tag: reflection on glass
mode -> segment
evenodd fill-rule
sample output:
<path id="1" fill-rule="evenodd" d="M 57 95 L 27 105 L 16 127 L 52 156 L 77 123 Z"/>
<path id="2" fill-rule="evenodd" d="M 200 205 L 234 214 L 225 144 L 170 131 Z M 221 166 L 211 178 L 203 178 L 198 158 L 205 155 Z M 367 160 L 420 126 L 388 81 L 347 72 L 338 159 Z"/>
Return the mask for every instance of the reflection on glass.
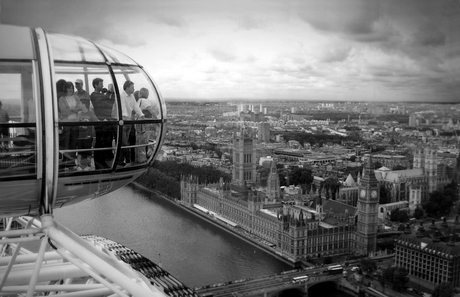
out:
<path id="1" fill-rule="evenodd" d="M 105 62 L 105 59 L 95 45 L 87 40 L 81 38 L 75 37 L 65 36 L 57 34 L 48 34 L 53 54 L 54 60 L 65 61 L 74 61 L 97 62 Z"/>
<path id="2" fill-rule="evenodd" d="M 2 177 L 9 176 L 17 176 L 33 174 L 36 172 L 36 135 L 35 131 L 36 115 L 36 104 L 33 94 L 33 84 L 32 82 L 33 70 L 31 63 L 21 62 L 0 62 L 0 85 L 7 86 L 15 92 L 0 92 L 0 174 Z M 29 123 L 30 125 L 19 127 L 18 123 Z"/>
<path id="3" fill-rule="evenodd" d="M 103 51 L 106 56 L 107 60 L 111 63 L 129 64 L 133 65 L 137 65 L 137 63 L 131 59 L 131 58 L 120 52 L 111 48 L 102 45 L 98 45 Z"/>

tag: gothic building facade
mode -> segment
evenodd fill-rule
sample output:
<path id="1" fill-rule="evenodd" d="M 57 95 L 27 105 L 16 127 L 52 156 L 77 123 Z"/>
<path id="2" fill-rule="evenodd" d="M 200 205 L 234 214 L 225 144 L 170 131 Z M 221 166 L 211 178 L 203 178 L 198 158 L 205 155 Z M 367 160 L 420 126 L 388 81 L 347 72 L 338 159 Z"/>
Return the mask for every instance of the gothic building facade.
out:
<path id="1" fill-rule="evenodd" d="M 358 210 L 356 247 L 359 254 L 368 254 L 376 250 L 378 222 L 378 206 L 380 193 L 379 189 L 379 185 L 374 172 L 374 166 L 371 157 L 363 169 L 363 175 L 361 179 L 361 183 L 359 185 L 359 195 L 357 207 Z"/>
<path id="2" fill-rule="evenodd" d="M 358 246 L 361 253 L 375 252 L 376 242 L 377 218 L 377 211 L 378 193 L 376 197 L 374 192 L 378 186 L 372 167 L 367 167 L 363 181 L 358 190 L 350 190 L 348 196 L 356 201 L 357 191 L 364 193 L 358 199 L 358 207 L 350 205 L 349 201 L 327 200 L 318 195 L 314 201 L 307 201 L 298 187 L 286 188 L 284 194 L 280 195 L 279 179 L 276 169 L 276 159 L 272 161 L 266 189 L 258 188 L 255 184 L 255 152 L 253 144 L 253 137 L 245 133 L 234 137 L 234 159 L 233 178 L 231 183 L 220 182 L 216 184 L 199 184 L 197 179 L 192 176 L 183 176 L 181 180 L 181 191 L 183 203 L 187 204 L 192 207 L 196 205 L 230 221 L 239 228 L 268 242 L 275 248 L 278 253 L 294 262 L 307 259 L 355 253 Z"/>
<path id="3" fill-rule="evenodd" d="M 182 201 L 189 206 L 196 204 L 205 209 L 237 224 L 239 228 L 256 236 L 272 244 L 280 254 L 294 262 L 304 259 L 349 254 L 354 253 L 355 241 L 355 226 L 356 208 L 350 206 L 337 201 L 321 199 L 311 207 L 306 206 L 298 199 L 286 201 L 279 201 L 266 204 L 267 196 L 264 192 L 252 190 L 246 186 L 241 186 L 231 183 L 222 183 L 207 185 L 200 185 L 194 176 L 183 176 L 181 182 Z M 302 197 L 298 195 L 294 197 Z"/>
<path id="4" fill-rule="evenodd" d="M 404 170 L 393 170 L 383 167 L 376 170 L 376 177 L 380 184 L 386 191 L 390 198 L 392 203 L 402 201 L 408 201 L 410 210 L 413 211 L 424 201 L 428 198 L 430 193 L 450 183 L 454 177 L 456 164 L 454 158 L 442 156 L 436 149 L 429 148 L 415 150 L 413 161 L 413 168 Z"/>
<path id="5" fill-rule="evenodd" d="M 233 165 L 232 178 L 234 182 L 239 185 L 254 185 L 256 181 L 256 152 L 254 144 L 255 140 L 254 132 L 242 129 L 241 129 L 239 133 L 234 135 L 233 140 Z"/>

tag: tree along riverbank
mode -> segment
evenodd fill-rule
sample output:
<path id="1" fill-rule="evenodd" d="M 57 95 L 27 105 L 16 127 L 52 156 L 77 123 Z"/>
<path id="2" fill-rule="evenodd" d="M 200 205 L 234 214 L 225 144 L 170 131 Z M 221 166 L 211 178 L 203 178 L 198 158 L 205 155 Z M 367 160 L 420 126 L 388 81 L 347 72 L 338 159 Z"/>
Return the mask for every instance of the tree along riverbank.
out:
<path id="1" fill-rule="evenodd" d="M 180 200 L 180 180 L 182 176 L 187 176 L 192 175 L 198 178 L 199 183 L 217 183 L 222 176 L 225 182 L 232 180 L 229 175 L 209 166 L 195 167 L 189 164 L 172 161 L 155 161 L 153 165 L 143 174 L 136 180 L 136 183 L 140 184 L 149 189 L 153 189 L 160 192 L 164 195 Z"/>

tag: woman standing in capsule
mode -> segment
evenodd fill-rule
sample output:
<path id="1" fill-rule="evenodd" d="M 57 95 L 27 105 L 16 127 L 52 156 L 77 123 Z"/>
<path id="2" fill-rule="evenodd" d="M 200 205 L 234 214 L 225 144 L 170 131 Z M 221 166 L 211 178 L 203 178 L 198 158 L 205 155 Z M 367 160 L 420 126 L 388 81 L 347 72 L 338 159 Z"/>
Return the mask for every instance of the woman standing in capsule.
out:
<path id="1" fill-rule="evenodd" d="M 85 105 L 81 103 L 81 102 L 78 96 L 74 95 L 74 87 L 73 82 L 67 81 L 64 86 L 65 93 L 59 98 L 59 108 L 61 115 L 61 122 L 79 122 L 80 113 L 88 111 Z M 63 126 L 63 132 L 62 143 L 63 149 L 74 150 L 77 146 L 77 141 L 79 130 L 79 126 Z M 65 154 L 69 160 L 76 160 L 76 152 L 70 152 Z"/>

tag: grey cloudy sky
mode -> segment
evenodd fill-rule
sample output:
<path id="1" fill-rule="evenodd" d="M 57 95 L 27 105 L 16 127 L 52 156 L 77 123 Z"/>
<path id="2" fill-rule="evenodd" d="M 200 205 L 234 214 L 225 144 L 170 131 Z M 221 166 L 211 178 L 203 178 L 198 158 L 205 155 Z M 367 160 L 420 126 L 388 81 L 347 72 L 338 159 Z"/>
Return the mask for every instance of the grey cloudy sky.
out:
<path id="1" fill-rule="evenodd" d="M 81 0 L 77 1 L 49 0 L 0 0 L 0 23 L 39 27 L 49 31 L 81 36 L 123 51 L 145 67 L 158 84 L 165 98 L 202 98 L 215 99 L 236 98 L 259 99 L 295 99 L 397 101 L 417 101 L 460 102 L 460 0 L 263 0 L 242 1 L 204 0 Z"/>

